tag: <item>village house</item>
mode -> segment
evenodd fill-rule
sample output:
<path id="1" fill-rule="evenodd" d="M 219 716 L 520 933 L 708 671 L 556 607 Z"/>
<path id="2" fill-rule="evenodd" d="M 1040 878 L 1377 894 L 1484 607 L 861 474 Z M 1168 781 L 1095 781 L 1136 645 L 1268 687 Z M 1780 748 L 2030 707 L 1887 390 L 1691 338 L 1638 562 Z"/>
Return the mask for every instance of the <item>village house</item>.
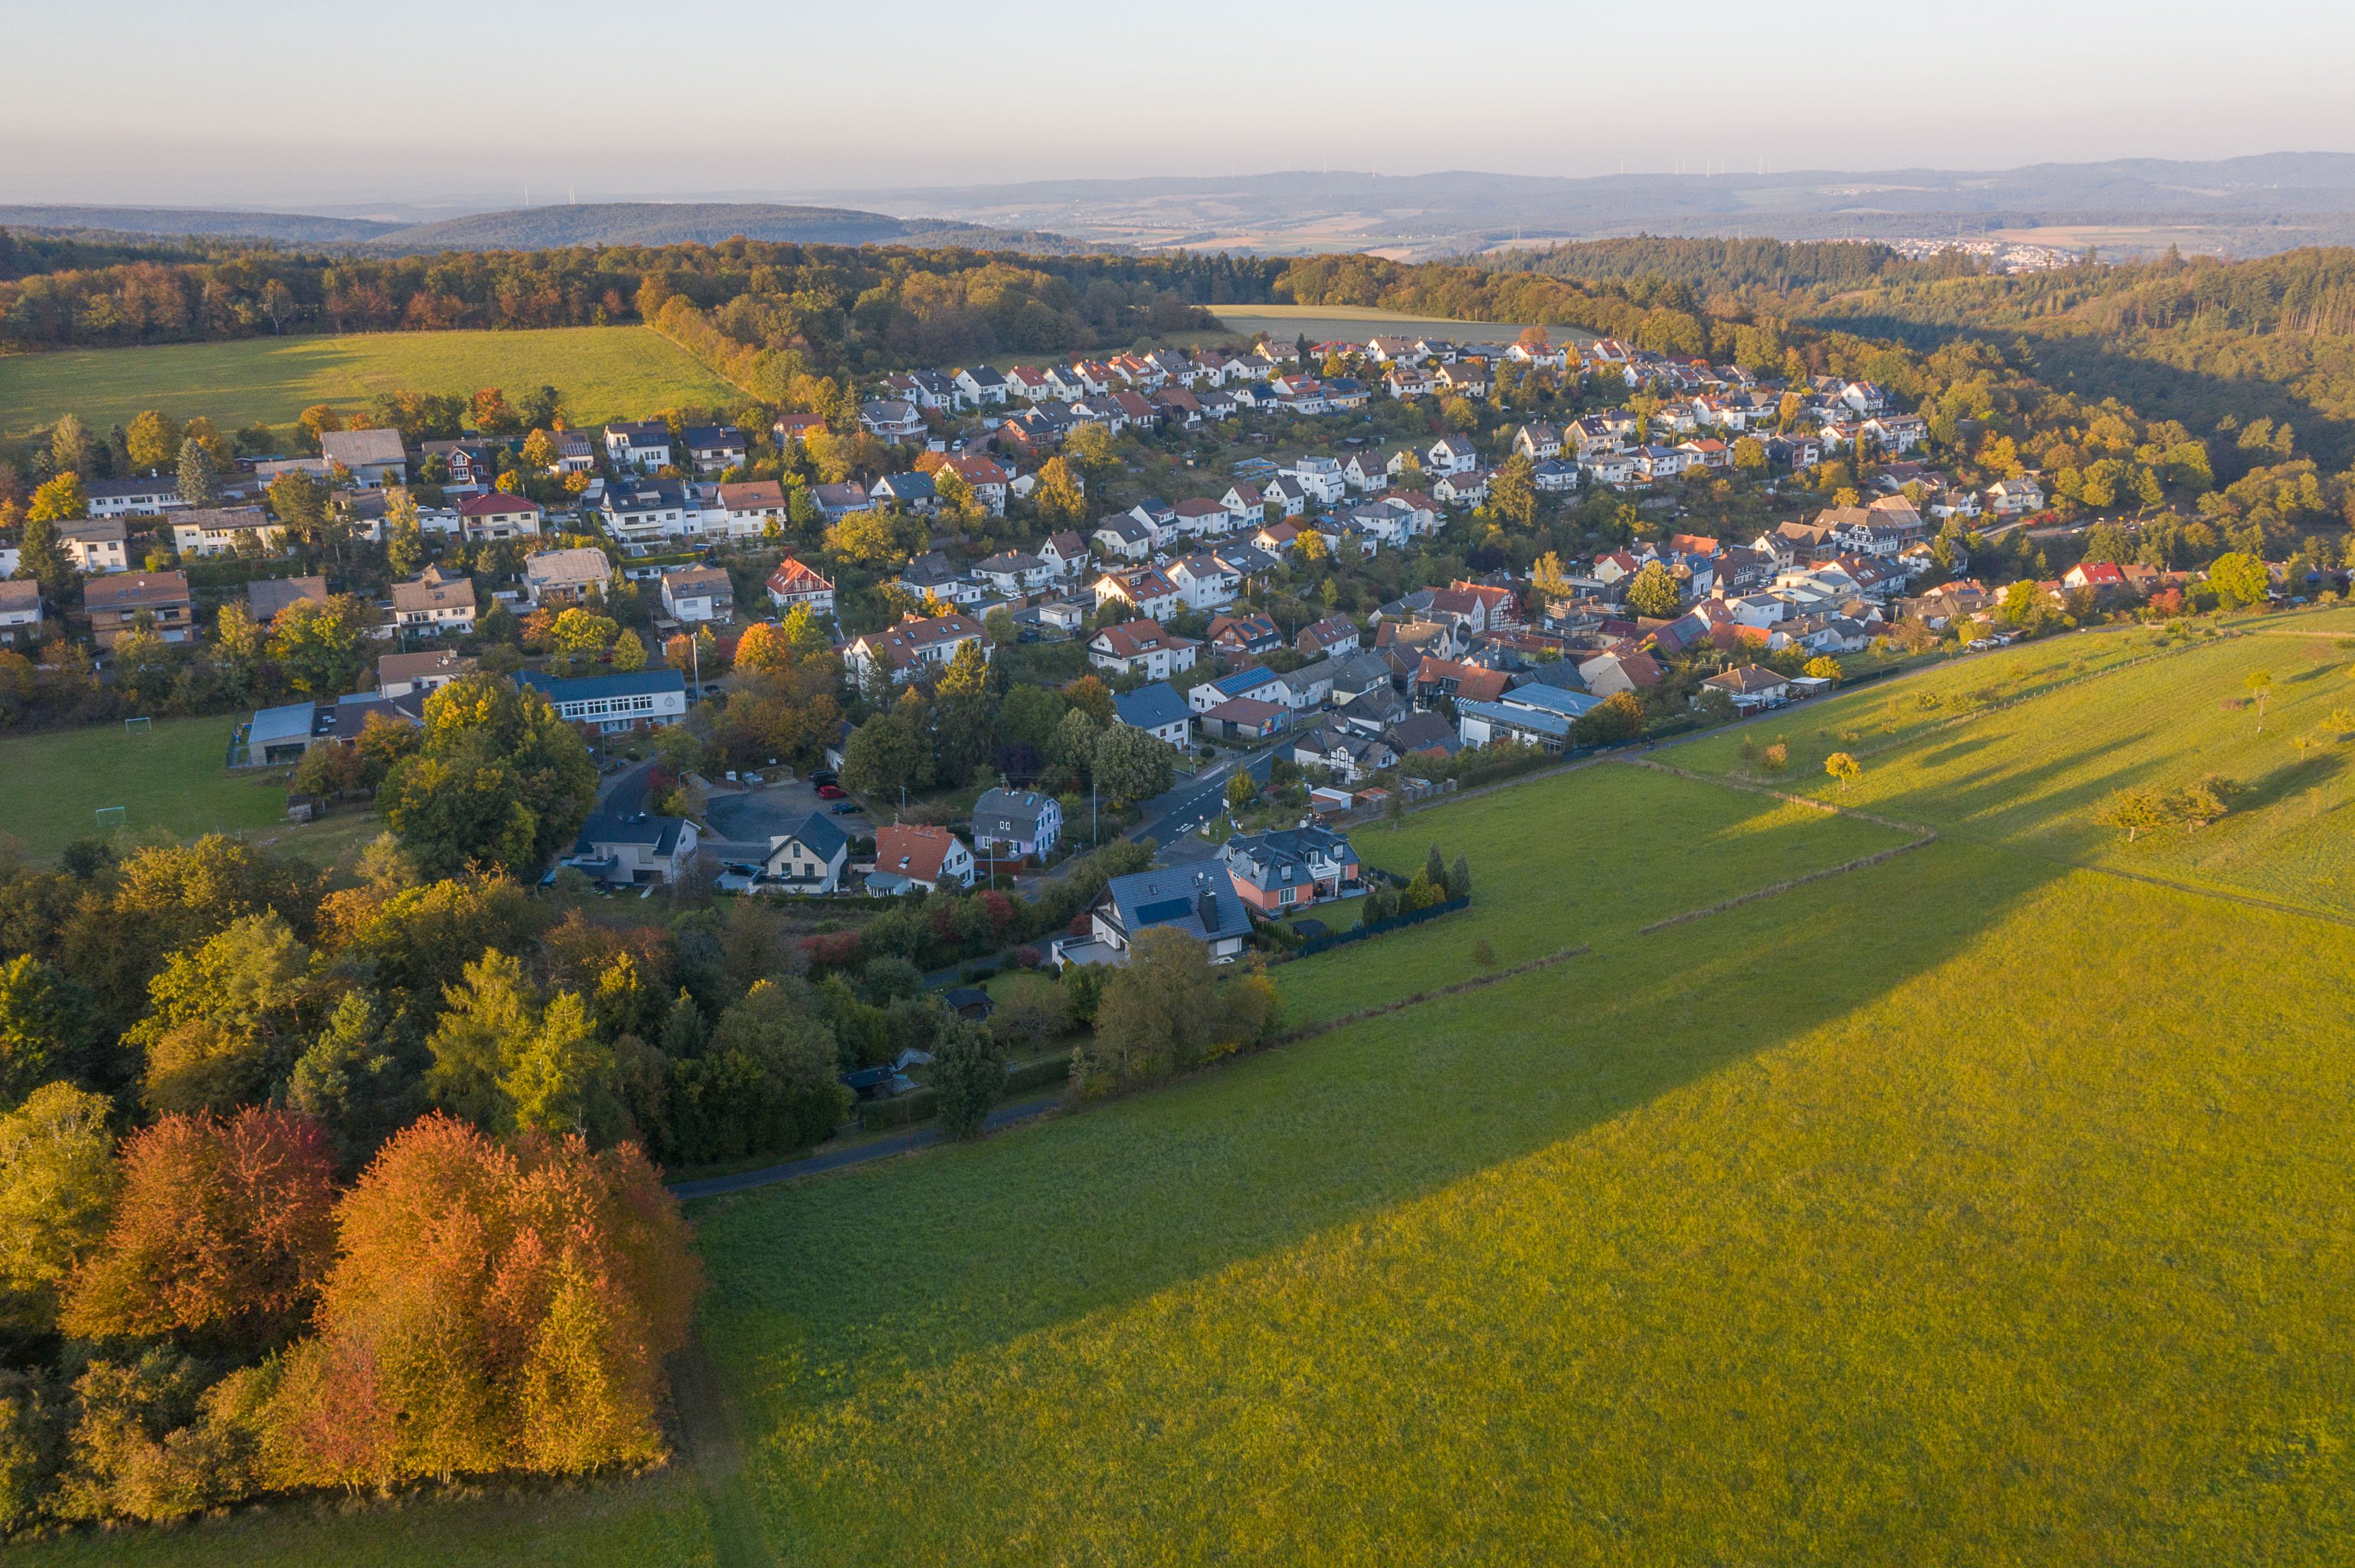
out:
<path id="1" fill-rule="evenodd" d="M 988 658 L 991 648 L 981 623 L 961 612 L 936 617 L 905 614 L 899 625 L 882 632 L 863 634 L 851 640 L 842 650 L 847 672 L 855 681 L 865 683 L 878 672 L 887 673 L 892 684 L 903 684 L 943 671 L 964 646 L 973 643 Z"/>
<path id="2" fill-rule="evenodd" d="M 672 568 L 662 575 L 659 599 L 667 615 L 683 623 L 727 622 L 734 617 L 733 581 L 726 569 L 708 565 Z"/>
<path id="3" fill-rule="evenodd" d="M 1092 588 L 1098 608 L 1117 601 L 1130 606 L 1137 616 L 1159 621 L 1177 614 L 1181 601 L 1178 588 L 1158 569 L 1145 566 L 1107 573 L 1098 578 Z"/>
<path id="4" fill-rule="evenodd" d="M 592 547 L 573 547 L 527 556 L 524 564 L 526 599 L 532 607 L 573 605 L 602 595 L 612 577 L 611 562 L 602 550 Z"/>
<path id="5" fill-rule="evenodd" d="M 1184 695 L 1168 684 L 1158 682 L 1112 695 L 1116 723 L 1143 731 L 1175 747 L 1183 747 L 1188 742 L 1191 713 Z"/>
<path id="6" fill-rule="evenodd" d="M 1714 691 L 1727 694 L 1738 713 L 1783 705 L 1790 699 L 1791 684 L 1785 676 L 1758 665 L 1749 663 L 1711 676 L 1701 683 L 1704 692 Z"/>
<path id="7" fill-rule="evenodd" d="M 1347 836 L 1316 826 L 1236 835 L 1220 847 L 1220 856 L 1236 895 L 1262 916 L 1273 916 L 1337 898 L 1352 897 L 1365 891 L 1360 859 Z"/>
<path id="8" fill-rule="evenodd" d="M 394 624 L 401 633 L 427 636 L 468 635 L 474 631 L 476 616 L 476 599 L 472 577 L 464 574 L 450 574 L 434 565 L 416 577 L 392 585 L 390 600 Z"/>
<path id="9" fill-rule="evenodd" d="M 176 478 L 135 478 L 118 480 L 88 480 L 84 487 L 89 517 L 100 519 L 135 515 L 152 515 L 184 507 L 186 503 L 178 494 Z"/>
<path id="10" fill-rule="evenodd" d="M 407 457 L 400 431 L 391 429 L 375 428 L 321 432 L 320 440 L 322 459 L 350 472 L 354 485 L 366 490 L 407 482 Z"/>
<path id="11" fill-rule="evenodd" d="M 765 582 L 768 599 L 782 615 L 797 606 L 807 606 L 814 615 L 831 618 L 835 609 L 835 585 L 832 581 L 790 555 L 783 559 Z"/>
<path id="12" fill-rule="evenodd" d="M 275 554 L 286 531 L 260 507 L 187 508 L 171 515 L 170 531 L 175 550 L 184 557 L 202 558 L 240 553 Z"/>
<path id="13" fill-rule="evenodd" d="M 889 890 L 905 892 L 907 885 L 935 892 L 944 885 L 969 889 L 975 882 L 975 862 L 972 851 L 954 833 L 941 826 L 895 823 L 877 827 L 875 871 L 879 876 L 896 879 L 904 885 Z M 876 891 L 874 880 L 869 880 L 869 891 Z"/>
<path id="14" fill-rule="evenodd" d="M 1089 938 L 1083 944 L 1066 938 L 1055 943 L 1058 961 L 1124 964 L 1134 940 L 1148 929 L 1176 929 L 1204 943 L 1213 962 L 1230 962 L 1242 952 L 1251 937 L 1251 916 L 1225 869 L 1198 864 L 1137 873 L 1111 879 L 1088 912 Z"/>
<path id="15" fill-rule="evenodd" d="M 773 526 L 781 530 L 790 519 L 789 503 L 783 483 L 775 479 L 720 483 L 713 493 L 720 526 L 730 539 L 747 539 L 766 536 Z"/>
<path id="16" fill-rule="evenodd" d="M 543 507 L 527 498 L 493 491 L 464 499 L 456 508 L 464 535 L 471 542 L 538 536 L 542 531 Z"/>
<path id="17" fill-rule="evenodd" d="M 128 569 L 127 551 L 128 529 L 120 516 L 59 524 L 55 526 L 59 544 L 78 570 L 87 575 L 119 573 Z"/>
<path id="18" fill-rule="evenodd" d="M 255 579 L 246 585 L 247 613 L 254 621 L 264 626 L 270 625 L 282 610 L 296 602 L 306 600 L 324 607 L 330 599 L 325 576 L 312 575 L 292 577 Z"/>
<path id="19" fill-rule="evenodd" d="M 672 441 L 667 425 L 661 420 L 613 422 L 602 427 L 608 461 L 619 469 L 649 473 L 672 464 Z"/>
<path id="20" fill-rule="evenodd" d="M 28 646 L 40 641 L 43 615 L 40 584 L 31 579 L 0 579 L 0 645 Z"/>
<path id="21" fill-rule="evenodd" d="M 1063 823 L 1060 806 L 1053 796 L 1035 791 L 993 788 L 985 791 L 975 803 L 972 819 L 973 844 L 979 856 L 998 861 L 1035 859 L 1043 863 L 1058 846 Z"/>
<path id="22" fill-rule="evenodd" d="M 1261 613 L 1239 618 L 1220 614 L 1210 619 L 1205 638 L 1214 656 L 1230 662 L 1265 652 L 1283 644 L 1282 633 L 1272 619 Z"/>
<path id="23" fill-rule="evenodd" d="M 826 815 L 813 811 L 787 832 L 773 835 L 751 889 L 756 893 L 806 896 L 825 895 L 843 891 L 849 845 L 848 835 Z"/>
<path id="24" fill-rule="evenodd" d="M 478 660 L 452 651 L 436 649 L 414 652 L 383 654 L 376 662 L 377 695 L 387 700 L 429 693 L 464 676 L 477 673 Z"/>
<path id="25" fill-rule="evenodd" d="M 1050 535 L 1040 547 L 1039 556 L 1056 577 L 1066 579 L 1077 577 L 1088 567 L 1090 556 L 1087 543 L 1075 530 L 1060 530 Z"/>
<path id="26" fill-rule="evenodd" d="M 585 821 L 563 863 L 588 875 L 594 882 L 608 888 L 660 886 L 677 882 L 687 872 L 697 855 L 698 834 L 693 821 L 639 811 L 625 816 L 599 812 Z"/>
<path id="27" fill-rule="evenodd" d="M 1375 773 L 1395 766 L 1398 758 L 1389 744 L 1378 736 L 1360 734 L 1336 725 L 1327 725 L 1295 736 L 1290 756 L 1299 766 L 1325 768 L 1341 784 L 1355 784 Z"/>
<path id="28" fill-rule="evenodd" d="M 193 601 L 186 572 L 176 571 L 104 576 L 84 587 L 83 604 L 98 648 L 108 651 L 134 630 L 143 615 L 148 618 L 155 637 L 167 643 L 187 642 L 194 635 Z"/>
<path id="29" fill-rule="evenodd" d="M 1157 682 L 1193 668 L 1200 643 L 1166 632 L 1156 620 L 1140 619 L 1105 627 L 1088 641 L 1088 662 L 1118 675 L 1139 673 Z"/>
<path id="30" fill-rule="evenodd" d="M 1054 568 L 1039 556 L 1021 552 L 1007 551 L 994 555 L 975 564 L 972 569 L 975 579 L 1001 596 L 1014 598 L 1046 586 L 1054 575 Z"/>
<path id="31" fill-rule="evenodd" d="M 1294 642 L 1300 652 L 1314 659 L 1355 652 L 1362 646 L 1361 633 L 1356 624 L 1347 617 L 1336 616 L 1318 620 L 1301 630 Z"/>

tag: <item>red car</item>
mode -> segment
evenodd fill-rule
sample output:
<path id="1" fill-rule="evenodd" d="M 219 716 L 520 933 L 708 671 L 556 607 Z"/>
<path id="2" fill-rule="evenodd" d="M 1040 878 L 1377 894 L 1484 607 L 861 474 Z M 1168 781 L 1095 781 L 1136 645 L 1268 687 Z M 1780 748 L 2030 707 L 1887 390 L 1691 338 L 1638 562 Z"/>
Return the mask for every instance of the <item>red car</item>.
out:
<path id="1" fill-rule="evenodd" d="M 845 798 L 846 792 L 838 785 L 829 783 L 819 785 L 816 789 L 818 797 L 825 800 L 840 800 Z"/>

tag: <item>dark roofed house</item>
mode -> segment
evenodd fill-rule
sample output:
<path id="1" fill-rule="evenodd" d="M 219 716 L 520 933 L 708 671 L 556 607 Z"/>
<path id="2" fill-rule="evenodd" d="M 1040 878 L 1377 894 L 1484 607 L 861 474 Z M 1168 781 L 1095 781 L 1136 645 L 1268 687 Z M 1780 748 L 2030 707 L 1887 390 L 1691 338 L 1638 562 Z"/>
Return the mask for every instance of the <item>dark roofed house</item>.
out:
<path id="1" fill-rule="evenodd" d="M 349 471 L 356 483 L 362 489 L 405 482 L 407 458 L 400 430 L 385 428 L 323 431 L 320 440 L 323 458 Z"/>
<path id="2" fill-rule="evenodd" d="M 1089 911 L 1092 944 L 1106 949 L 1109 962 L 1124 962 L 1131 944 L 1144 931 L 1171 928 L 1203 941 L 1214 961 L 1231 960 L 1241 952 L 1251 935 L 1251 916 L 1225 869 L 1207 864 L 1191 864 L 1112 878 Z"/>
<path id="3" fill-rule="evenodd" d="M 810 895 L 840 892 L 848 853 L 848 836 L 827 815 L 813 812 L 788 832 L 773 836 L 759 875 L 752 885 L 753 891 Z"/>
<path id="4" fill-rule="evenodd" d="M 1359 857 L 1346 836 L 1318 826 L 1236 835 L 1221 847 L 1220 855 L 1237 895 L 1259 912 L 1270 916 L 1325 900 L 1354 895 L 1364 891 Z"/>
<path id="5" fill-rule="evenodd" d="M 606 886 L 659 885 L 675 882 L 687 870 L 697 852 L 697 825 L 685 819 L 638 812 L 626 816 L 594 814 L 584 824 L 564 864 L 581 870 Z"/>
<path id="6" fill-rule="evenodd" d="M 1187 742 L 1191 714 L 1185 695 L 1165 683 L 1156 682 L 1129 692 L 1114 694 L 1116 723 L 1147 732 L 1173 746 L 1182 747 Z"/>
<path id="7" fill-rule="evenodd" d="M 1053 796 L 1035 791 L 991 788 L 975 801 L 972 821 L 974 851 L 983 857 L 1001 860 L 1048 859 L 1059 842 L 1062 820 L 1060 806 Z"/>
<path id="8" fill-rule="evenodd" d="M 248 612 L 257 621 L 267 625 L 282 610 L 298 600 L 307 599 L 324 606 L 329 598 L 325 577 L 314 576 L 254 580 L 247 585 Z"/>

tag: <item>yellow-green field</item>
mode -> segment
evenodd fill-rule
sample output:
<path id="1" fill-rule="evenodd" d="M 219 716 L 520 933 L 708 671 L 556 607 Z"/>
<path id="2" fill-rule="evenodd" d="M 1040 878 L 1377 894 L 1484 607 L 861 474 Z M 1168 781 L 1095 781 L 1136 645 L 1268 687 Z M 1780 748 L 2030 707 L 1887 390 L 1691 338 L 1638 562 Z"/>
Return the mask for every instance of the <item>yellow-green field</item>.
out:
<path id="1" fill-rule="evenodd" d="M 1374 863 L 1408 870 L 1433 839 L 1473 864 L 1475 910 L 1278 969 L 1296 1018 L 1326 1016 L 1475 975 L 1481 940 L 1499 965 L 1582 944 L 1585 956 L 1331 1033 L 989 1141 L 700 1205 L 700 1241 L 714 1283 L 701 1329 L 728 1410 L 689 1386 L 698 1464 L 616 1493 L 559 1494 L 506 1537 L 506 1504 L 411 1505 L 368 1534 L 302 1508 L 171 1536 L 84 1540 L 22 1552 L 27 1562 L 783 1563 L 2335 1563 L 2345 1561 L 2355 1462 L 2355 1229 L 2347 1151 L 2355 1139 L 2355 926 L 2147 881 L 2079 816 L 2119 776 L 2272 775 L 2322 620 L 2275 618 L 2242 638 L 2161 650 L 2130 629 L 2034 643 L 1775 717 L 1810 766 L 1845 731 L 1868 768 L 1854 800 L 1942 835 L 1924 847 L 1646 935 L 1653 922 L 1907 842 L 1907 830 L 1810 810 L 1727 782 L 1607 762 L 1442 806 L 1356 837 Z M 2290 823 L 2318 780 L 2261 781 L 2232 865 L 2169 875 L 2321 905 L 2301 884 L 2334 863 Z M 2262 740 L 2219 705 L 2255 661 L 2279 685 Z M 1737 772 L 1738 732 L 1661 752 L 1662 761 Z"/>
<path id="2" fill-rule="evenodd" d="M 628 326 L 311 336 L 0 356 L 0 437 L 21 437 L 71 411 L 100 432 L 151 408 L 182 419 L 204 414 L 226 430 L 258 421 L 282 428 L 305 408 L 321 402 L 357 409 L 379 393 L 409 389 L 442 395 L 500 386 L 514 399 L 543 385 L 558 386 L 577 425 L 643 416 L 680 404 L 731 406 L 743 396 L 668 340 L 645 327 Z"/>
<path id="3" fill-rule="evenodd" d="M 1376 335 L 1442 336 L 1461 342 L 1510 343 L 1529 323 L 1478 323 L 1405 315 L 1369 307 L 1327 305 L 1276 304 L 1263 306 L 1218 305 L 1213 311 L 1230 336 L 1248 336 L 1262 332 L 1287 344 L 1305 333 L 1313 342 L 1343 337 L 1360 342 Z M 1564 325 L 1547 328 L 1557 343 L 1592 343 L 1593 335 Z"/>
<path id="4" fill-rule="evenodd" d="M 1764 770 L 1739 754 L 1742 739 L 1786 739 L 1791 761 L 1777 785 L 2063 862 L 2094 863 L 2345 916 L 2355 916 L 2355 839 L 2346 810 L 2355 798 L 2355 613 L 2338 610 L 2251 620 L 2224 639 L 2164 639 L 2125 628 L 2069 637 L 1945 666 L 1923 678 L 1785 713 L 1663 754 L 1682 766 L 1763 779 Z M 2182 788 L 2215 775 L 2246 787 L 2220 822 L 2128 839 L 2093 819 L 2105 796 L 2131 785 Z M 1831 750 L 1846 749 L 1864 764 L 1864 776 L 1843 795 L 1821 771 Z M 2262 672 L 2272 679 L 2262 716 L 2251 698 L 2250 675 Z M 2023 692 L 2048 687 L 2051 694 L 2001 707 Z M 2143 661 L 2114 673 L 2094 673 L 2126 658 Z"/>

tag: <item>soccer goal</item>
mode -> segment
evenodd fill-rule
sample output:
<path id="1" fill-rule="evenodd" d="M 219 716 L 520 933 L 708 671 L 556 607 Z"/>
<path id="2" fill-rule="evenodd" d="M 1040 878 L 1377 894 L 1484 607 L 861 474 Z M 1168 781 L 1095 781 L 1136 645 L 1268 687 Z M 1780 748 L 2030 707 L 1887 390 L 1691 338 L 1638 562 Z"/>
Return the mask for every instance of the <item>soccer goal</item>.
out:
<path id="1" fill-rule="evenodd" d="M 106 837 L 121 831 L 127 826 L 127 807 L 113 806 L 95 809 L 97 831 L 100 836 Z"/>
<path id="2" fill-rule="evenodd" d="M 124 718 L 123 723 L 126 736 L 149 736 L 152 732 L 152 716 L 141 715 Z"/>

